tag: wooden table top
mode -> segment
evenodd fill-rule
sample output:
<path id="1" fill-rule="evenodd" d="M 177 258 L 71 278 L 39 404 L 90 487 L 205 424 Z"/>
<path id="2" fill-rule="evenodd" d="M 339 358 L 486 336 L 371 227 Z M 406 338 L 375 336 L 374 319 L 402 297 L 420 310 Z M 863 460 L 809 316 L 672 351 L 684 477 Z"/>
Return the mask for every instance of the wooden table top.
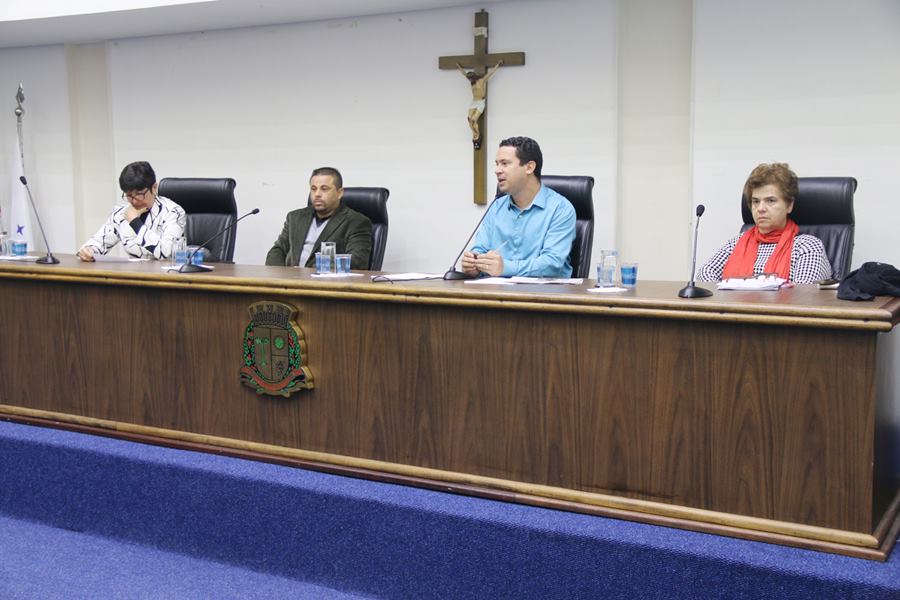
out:
<path id="1" fill-rule="evenodd" d="M 44 265 L 21 261 L 0 261 L 0 279 L 18 279 L 128 286 L 190 289 L 242 293 L 445 305 L 629 317 L 645 317 L 889 331 L 900 321 L 900 298 L 878 297 L 869 303 L 838 300 L 835 290 L 819 290 L 815 285 L 801 285 L 776 291 L 716 291 L 714 284 L 701 284 L 715 291 L 712 297 L 683 300 L 676 295 L 685 282 L 657 281 L 639 281 L 637 287 L 624 292 L 599 294 L 586 292 L 596 284 L 591 278 L 578 285 L 479 285 L 458 281 L 433 280 L 392 282 L 371 278 L 378 273 L 364 272 L 349 278 L 315 278 L 311 269 L 252 265 L 216 264 L 214 272 L 183 274 L 165 271 L 158 261 L 83 263 L 73 255 L 58 255 L 59 265 Z"/>

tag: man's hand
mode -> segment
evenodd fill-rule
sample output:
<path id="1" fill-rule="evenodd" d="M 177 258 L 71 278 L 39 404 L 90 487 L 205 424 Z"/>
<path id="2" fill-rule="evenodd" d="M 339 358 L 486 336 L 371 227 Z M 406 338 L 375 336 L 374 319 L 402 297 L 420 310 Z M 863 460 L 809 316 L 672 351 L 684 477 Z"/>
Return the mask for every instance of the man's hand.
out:
<path id="1" fill-rule="evenodd" d="M 81 261 L 91 262 L 95 261 L 93 254 L 94 250 L 93 246 L 84 246 L 77 252 L 77 256 Z"/>
<path id="2" fill-rule="evenodd" d="M 468 251 L 466 251 L 463 255 L 461 263 L 462 268 L 464 273 L 469 275 L 474 276 L 478 274 L 478 270 L 476 264 L 477 259 L 476 255 Z"/>
<path id="3" fill-rule="evenodd" d="M 493 250 L 492 250 L 484 254 L 478 255 L 475 259 L 475 266 L 478 271 L 493 276 L 502 276 L 503 272 L 503 259 L 501 255 Z"/>

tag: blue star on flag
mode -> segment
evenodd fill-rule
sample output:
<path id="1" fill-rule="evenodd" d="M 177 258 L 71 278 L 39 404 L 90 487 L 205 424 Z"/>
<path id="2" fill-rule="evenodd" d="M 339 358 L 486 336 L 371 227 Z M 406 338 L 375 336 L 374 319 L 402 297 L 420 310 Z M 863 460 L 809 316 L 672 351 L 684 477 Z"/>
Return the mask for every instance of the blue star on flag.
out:
<path id="1" fill-rule="evenodd" d="M 17 225 L 16 228 L 17 226 L 16 234 L 19 235 L 23 235 L 24 233 L 24 225 Z"/>

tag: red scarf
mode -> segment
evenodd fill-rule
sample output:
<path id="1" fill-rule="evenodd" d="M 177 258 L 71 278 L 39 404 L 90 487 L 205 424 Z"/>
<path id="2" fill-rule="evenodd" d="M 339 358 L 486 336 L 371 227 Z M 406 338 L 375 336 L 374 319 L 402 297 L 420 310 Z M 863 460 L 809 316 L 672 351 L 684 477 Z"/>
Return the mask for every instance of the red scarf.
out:
<path id="1" fill-rule="evenodd" d="M 798 225 L 788 217 L 786 225 L 783 229 L 764 234 L 759 231 L 758 226 L 754 226 L 743 234 L 737 243 L 734 250 L 725 265 L 722 274 L 722 279 L 752 277 L 760 243 L 778 243 L 775 249 L 765 265 L 765 273 L 776 273 L 780 278 L 790 280 L 791 255 L 794 240 L 799 231 Z"/>

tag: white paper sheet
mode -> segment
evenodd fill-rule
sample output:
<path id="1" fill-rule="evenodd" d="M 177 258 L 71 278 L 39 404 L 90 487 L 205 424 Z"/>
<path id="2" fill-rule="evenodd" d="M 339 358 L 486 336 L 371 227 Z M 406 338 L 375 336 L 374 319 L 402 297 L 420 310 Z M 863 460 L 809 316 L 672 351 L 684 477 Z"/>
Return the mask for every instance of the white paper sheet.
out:
<path id="1" fill-rule="evenodd" d="M 576 285 L 580 285 L 583 283 L 583 279 L 579 278 L 559 278 L 537 277 L 531 277 L 518 276 L 510 278 L 510 282 L 518 284 L 553 284 Z"/>
<path id="2" fill-rule="evenodd" d="M 774 275 L 765 276 L 761 275 L 754 278 L 731 278 L 723 280 L 717 284 L 717 289 L 722 290 L 743 290 L 766 291 L 775 291 L 781 288 L 787 281 Z"/>
<path id="3" fill-rule="evenodd" d="M 487 277 L 485 278 L 470 279 L 465 281 L 466 284 L 489 285 L 516 285 L 510 278 L 498 277 Z"/>
<path id="4" fill-rule="evenodd" d="M 0 260 L 11 261 L 34 262 L 36 261 L 38 257 L 26 255 L 24 256 L 0 255 Z"/>

